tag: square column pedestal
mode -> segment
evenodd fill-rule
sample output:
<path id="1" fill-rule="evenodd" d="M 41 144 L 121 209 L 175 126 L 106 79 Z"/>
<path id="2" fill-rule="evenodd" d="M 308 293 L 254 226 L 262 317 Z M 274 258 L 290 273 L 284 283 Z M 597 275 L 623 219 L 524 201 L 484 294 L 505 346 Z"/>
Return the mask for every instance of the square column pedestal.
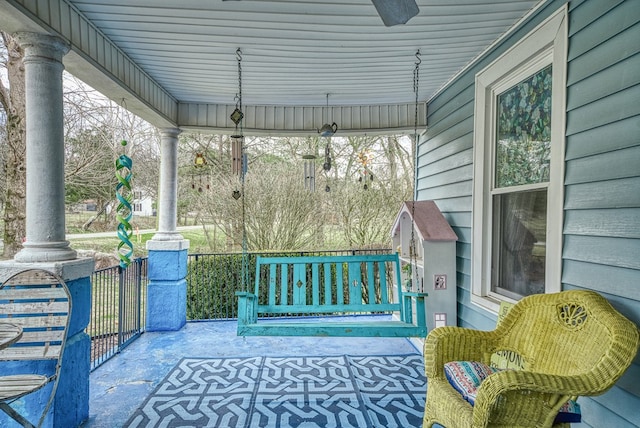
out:
<path id="1" fill-rule="evenodd" d="M 0 262 L 0 282 L 21 271 L 28 269 L 43 269 L 54 273 L 64 280 L 71 294 L 72 308 L 69 331 L 61 367 L 60 378 L 54 401 L 42 427 L 67 428 L 77 427 L 89 417 L 89 384 L 91 349 L 91 339 L 85 331 L 90 320 L 91 310 L 91 276 L 94 270 L 94 259 L 83 258 L 66 261 L 27 263 L 8 261 Z M 23 361 L 0 361 L 0 376 L 19 373 L 55 373 L 55 360 Z M 52 386 L 49 384 L 39 391 L 28 395 L 14 402 L 12 406 L 20 409 L 20 413 L 32 422 L 36 422 L 41 412 L 42 407 L 47 400 Z M 0 419 L 0 427 L 17 427 L 18 424 L 2 412 Z"/>
<path id="2" fill-rule="evenodd" d="M 148 257 L 149 281 L 147 289 L 146 331 L 175 331 L 181 329 L 186 323 L 186 304 L 187 286 L 186 282 L 187 268 L 187 259 L 189 244 L 188 240 L 157 241 L 151 240 L 147 242 Z"/>

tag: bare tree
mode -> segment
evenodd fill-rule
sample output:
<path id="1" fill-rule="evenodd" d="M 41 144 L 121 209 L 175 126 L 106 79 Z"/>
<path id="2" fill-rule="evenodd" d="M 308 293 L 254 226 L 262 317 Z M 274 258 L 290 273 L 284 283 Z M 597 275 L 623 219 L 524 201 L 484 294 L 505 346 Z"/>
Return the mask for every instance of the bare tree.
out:
<path id="1" fill-rule="evenodd" d="M 116 205 L 115 188 L 117 181 L 115 175 L 115 160 L 122 154 L 127 154 L 134 161 L 133 180 L 134 189 L 153 199 L 157 194 L 159 152 L 157 131 L 147 123 L 127 110 L 71 76 L 65 73 L 65 92 L 64 96 L 65 120 L 65 183 L 67 204 L 71 204 L 91 199 L 97 202 L 98 209 L 95 215 L 85 223 L 84 228 L 88 229 L 100 215 L 115 211 L 107 209 Z M 127 145 L 122 145 L 123 140 Z"/>
<path id="2" fill-rule="evenodd" d="M 0 77 L 0 104 L 4 109 L 6 117 L 5 127 L 6 131 L 6 146 L 4 151 L 5 189 L 4 209 L 3 258 L 12 258 L 21 248 L 21 244 L 26 234 L 25 215 L 26 175 L 26 140 L 25 109 L 25 80 L 23 60 L 24 52 L 16 41 L 11 36 L 4 32 L 0 32 L 4 46 L 3 55 L 0 61 L 6 71 L 7 85 Z"/>
<path id="3" fill-rule="evenodd" d="M 226 174 L 217 174 L 212 180 L 211 190 L 202 196 L 202 206 L 208 213 L 208 217 L 226 234 L 233 234 L 228 237 L 236 243 L 236 251 L 240 249 L 242 226 L 243 218 L 248 248 L 252 250 L 297 250 L 312 247 L 316 238 L 315 229 L 322 226 L 318 221 L 318 213 L 321 208 L 320 193 L 310 192 L 304 188 L 301 171 L 284 162 L 258 162 L 253 163 L 251 171 L 247 175 L 243 186 L 239 177 Z M 233 197 L 233 191 L 238 191 L 238 200 Z"/>

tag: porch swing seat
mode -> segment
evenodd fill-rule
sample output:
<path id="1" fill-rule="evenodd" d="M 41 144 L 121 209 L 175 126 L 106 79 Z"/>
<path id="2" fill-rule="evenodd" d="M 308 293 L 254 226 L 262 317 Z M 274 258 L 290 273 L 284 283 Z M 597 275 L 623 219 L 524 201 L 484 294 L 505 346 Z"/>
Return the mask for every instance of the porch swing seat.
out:
<path id="1" fill-rule="evenodd" d="M 238 322 L 237 335 L 242 336 L 328 336 L 361 337 L 426 337 L 427 332 L 424 300 L 428 293 L 409 292 L 403 291 L 400 282 L 399 258 L 397 254 L 380 255 L 328 256 L 306 257 L 257 257 L 256 277 L 254 292 L 237 292 L 238 302 Z M 391 314 L 395 314 L 391 320 L 381 320 L 376 317 L 361 317 L 357 315 Z"/>

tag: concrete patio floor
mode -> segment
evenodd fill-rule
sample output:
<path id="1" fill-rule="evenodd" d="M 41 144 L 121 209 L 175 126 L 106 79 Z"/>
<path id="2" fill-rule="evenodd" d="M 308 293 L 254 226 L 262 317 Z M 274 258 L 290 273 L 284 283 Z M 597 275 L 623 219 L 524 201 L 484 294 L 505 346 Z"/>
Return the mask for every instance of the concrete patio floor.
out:
<path id="1" fill-rule="evenodd" d="M 189 322 L 181 330 L 174 332 L 146 332 L 129 346 L 94 371 L 90 377 L 90 399 L 89 420 L 82 425 L 86 428 L 112 428 L 121 427 L 182 357 L 214 358 L 223 357 L 279 356 L 385 355 L 420 354 L 419 347 L 407 338 L 339 338 L 317 337 L 237 337 L 235 321 L 212 321 L 208 322 Z"/>

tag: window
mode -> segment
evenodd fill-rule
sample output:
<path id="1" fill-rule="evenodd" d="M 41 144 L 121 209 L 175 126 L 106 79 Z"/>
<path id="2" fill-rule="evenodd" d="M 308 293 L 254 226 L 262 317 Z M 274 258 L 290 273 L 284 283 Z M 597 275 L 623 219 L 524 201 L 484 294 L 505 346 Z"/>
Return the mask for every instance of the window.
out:
<path id="1" fill-rule="evenodd" d="M 472 301 L 497 313 L 501 301 L 514 302 L 527 295 L 560 290 L 564 140 L 566 37 L 566 12 L 564 8 L 549 18 L 476 76 L 474 140 L 474 157 Z"/>

